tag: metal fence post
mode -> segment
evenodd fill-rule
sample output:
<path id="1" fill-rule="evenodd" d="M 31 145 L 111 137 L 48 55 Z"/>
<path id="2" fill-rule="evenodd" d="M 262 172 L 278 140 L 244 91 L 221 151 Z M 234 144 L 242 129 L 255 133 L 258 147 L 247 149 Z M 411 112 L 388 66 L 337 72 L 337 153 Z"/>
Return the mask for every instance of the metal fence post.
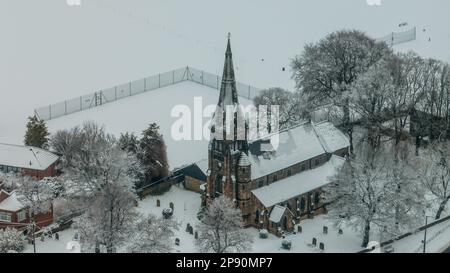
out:
<path id="1" fill-rule="evenodd" d="M 117 86 L 114 87 L 115 95 L 115 102 L 117 99 Z"/>
<path id="2" fill-rule="evenodd" d="M 201 76 L 202 78 L 202 85 L 204 85 L 204 72 L 202 69 L 201 73 L 202 72 Z"/>
<path id="3" fill-rule="evenodd" d="M 131 87 L 132 89 L 132 83 L 130 80 L 129 85 L 129 96 L 133 95 L 132 94 Z"/>
<path id="4" fill-rule="evenodd" d="M 143 91 L 145 92 L 147 88 L 146 86 L 147 86 L 146 82 L 146 78 L 144 78 L 144 90 Z"/>
<path id="5" fill-rule="evenodd" d="M 172 84 L 176 83 L 175 82 L 175 70 L 172 70 Z"/>
<path id="6" fill-rule="evenodd" d="M 219 91 L 219 77 L 217 74 L 217 88 Z"/>
<path id="7" fill-rule="evenodd" d="M 51 105 L 49 105 L 49 118 L 50 120 L 52 115 L 51 110 Z"/>
<path id="8" fill-rule="evenodd" d="M 65 115 L 67 115 L 67 101 L 66 100 L 64 101 L 65 107 Z"/>
<path id="9" fill-rule="evenodd" d="M 83 109 L 82 104 L 82 96 L 80 96 L 80 111 L 84 110 Z"/>
<path id="10" fill-rule="evenodd" d="M 161 74 L 158 74 L 158 86 L 160 89 L 161 85 Z"/>

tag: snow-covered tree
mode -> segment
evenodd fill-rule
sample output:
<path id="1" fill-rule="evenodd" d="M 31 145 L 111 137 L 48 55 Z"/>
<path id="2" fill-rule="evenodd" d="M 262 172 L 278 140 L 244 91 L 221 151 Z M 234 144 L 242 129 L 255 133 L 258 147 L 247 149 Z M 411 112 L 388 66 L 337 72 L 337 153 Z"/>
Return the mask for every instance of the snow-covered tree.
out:
<path id="1" fill-rule="evenodd" d="M 83 142 L 85 138 L 83 132 L 87 129 L 93 129 L 85 123 L 83 127 L 85 129 L 78 127 L 78 126 L 68 130 L 60 130 L 51 135 L 50 141 L 50 145 L 53 151 L 60 155 L 60 165 L 62 169 L 72 166 L 72 160 L 75 155 L 80 153 Z M 97 132 L 98 134 L 102 134 L 100 128 Z"/>
<path id="2" fill-rule="evenodd" d="M 387 97 L 395 90 L 393 80 L 390 72 L 388 68 L 388 64 L 386 60 L 383 59 L 373 65 L 364 73 L 358 77 L 352 85 L 351 90 L 351 104 L 356 112 L 359 116 L 362 125 L 367 131 L 367 140 L 373 149 L 377 149 L 381 144 L 381 138 L 383 134 L 383 123 L 390 118 L 386 110 L 387 106 Z"/>
<path id="3" fill-rule="evenodd" d="M 345 129 L 349 135 L 351 148 L 353 150 L 353 129 L 350 118 L 350 106 L 349 89 L 354 81 L 370 67 L 383 57 L 391 53 L 391 51 L 385 43 L 378 43 L 362 32 L 358 31 L 338 31 L 330 34 L 315 44 L 307 44 L 304 48 L 302 54 L 296 56 L 292 63 L 294 73 L 293 77 L 296 82 L 296 86 L 299 92 L 308 99 L 308 103 L 317 107 L 329 104 L 339 107 L 342 111 L 337 117 L 346 128 Z"/>
<path id="4" fill-rule="evenodd" d="M 21 232 L 15 229 L 9 228 L 5 228 L 7 229 L 0 229 L 0 253 L 7 253 L 12 251 L 17 252 L 21 252 L 24 250 L 25 246 L 25 241 Z"/>
<path id="5" fill-rule="evenodd" d="M 40 224 L 36 222 L 36 215 L 49 212 L 52 208 L 52 202 L 54 198 L 53 192 L 50 186 L 44 181 L 40 181 L 32 177 L 26 176 L 18 175 L 14 178 L 16 181 L 17 187 L 16 192 L 18 201 L 24 206 L 27 212 L 29 221 L 27 225 L 28 233 L 33 241 L 34 248 L 34 252 L 36 252 L 35 233 Z"/>
<path id="6" fill-rule="evenodd" d="M 37 115 L 35 115 L 28 118 L 28 122 L 26 126 L 27 130 L 26 131 L 24 143 L 28 146 L 33 146 L 35 147 L 47 149 L 48 147 L 48 139 L 49 133 L 46 125 L 44 120 L 38 118 Z"/>
<path id="7" fill-rule="evenodd" d="M 196 243 L 201 252 L 213 252 L 217 253 L 234 252 L 241 252 L 250 250 L 253 239 L 243 228 L 242 215 L 239 209 L 236 209 L 234 203 L 228 198 L 223 195 L 214 199 L 208 206 L 205 212 L 201 223 L 198 227 L 199 233 L 199 237 Z"/>
<path id="8" fill-rule="evenodd" d="M 134 234 L 128 247 L 128 251 L 135 253 L 166 253 L 171 251 L 173 243 L 172 237 L 174 236 L 174 230 L 178 228 L 178 224 L 171 219 L 166 219 L 162 217 L 157 217 L 153 215 L 149 215 L 139 220 L 135 228 Z"/>
<path id="9" fill-rule="evenodd" d="M 440 219 L 450 199 L 450 144 L 447 142 L 443 142 L 437 141 L 431 145 L 429 150 L 424 153 L 421 161 L 417 169 L 418 175 L 426 190 L 428 190 L 431 194 L 433 198 L 432 202 L 437 204 L 435 219 Z"/>
<path id="10" fill-rule="evenodd" d="M 119 144 L 122 149 L 128 152 L 132 153 L 136 155 L 138 152 L 139 143 L 139 139 L 137 137 L 134 133 L 131 133 L 131 134 L 127 132 L 128 133 L 122 134 L 120 135 L 119 140 Z"/>
<path id="11" fill-rule="evenodd" d="M 259 107 L 260 105 L 267 106 L 270 115 L 270 110 L 272 105 L 279 105 L 279 118 L 278 125 L 281 130 L 292 126 L 299 123 L 302 119 L 302 114 L 303 114 L 299 108 L 298 94 L 290 92 L 281 88 L 268 88 L 270 89 L 263 90 L 253 99 L 255 107 Z"/>
<path id="12" fill-rule="evenodd" d="M 127 241 L 131 238 L 134 225 L 138 215 L 135 206 L 135 196 L 125 187 L 117 183 L 107 183 L 99 193 L 97 193 L 95 198 L 83 215 L 76 219 L 75 226 L 78 230 L 80 235 L 80 241 L 83 252 L 99 252 L 103 246 L 107 253 L 112 253 L 117 252 L 119 248 L 125 245 Z"/>
<path id="13" fill-rule="evenodd" d="M 325 197 L 329 204 L 329 217 L 338 225 L 345 223 L 354 227 L 362 233 L 362 246 L 366 247 L 369 241 L 372 227 L 376 226 L 382 228 L 392 236 L 410 228 L 417 216 L 416 212 L 420 210 L 420 205 L 415 202 L 423 199 L 423 192 L 419 191 L 417 185 L 411 181 L 410 171 L 406 171 L 406 166 L 394 163 L 395 158 L 388 153 L 373 150 L 370 145 L 366 145 L 368 150 L 358 148 L 358 155 L 351 159 L 349 158 L 339 170 L 336 175 L 331 178 L 334 182 L 325 188 Z"/>
<path id="14" fill-rule="evenodd" d="M 65 162 L 64 174 L 61 177 L 65 182 L 66 193 L 70 195 L 87 197 L 91 196 L 95 197 L 97 193 L 102 191 L 105 186 L 109 184 L 119 184 L 127 187 L 131 191 L 135 184 L 137 176 L 134 172 L 140 171 L 139 167 L 140 165 L 135 156 L 122 150 L 114 137 L 105 133 L 103 128 L 93 123 L 89 122 L 84 124 L 82 129 L 77 134 L 81 141 L 74 141 L 80 145 L 75 149 L 71 149 L 70 162 L 66 160 L 68 157 L 63 155 Z"/>
<path id="15" fill-rule="evenodd" d="M 165 177 L 169 174 L 169 167 L 168 163 L 166 150 L 166 146 L 164 142 L 163 137 L 159 132 L 159 126 L 155 123 L 151 123 L 149 127 L 142 132 L 142 136 L 139 142 L 138 158 L 141 164 L 144 169 L 144 181 L 140 182 L 148 182 L 156 180 Z"/>

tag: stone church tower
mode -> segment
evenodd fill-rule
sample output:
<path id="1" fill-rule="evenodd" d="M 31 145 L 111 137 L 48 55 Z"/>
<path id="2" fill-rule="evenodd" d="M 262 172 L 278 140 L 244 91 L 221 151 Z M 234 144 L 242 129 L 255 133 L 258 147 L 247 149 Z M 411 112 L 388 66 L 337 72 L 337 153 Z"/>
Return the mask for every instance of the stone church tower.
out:
<path id="1" fill-rule="evenodd" d="M 230 34 L 228 34 L 228 42 L 225 57 L 225 61 L 219 99 L 211 124 L 211 139 L 209 145 L 208 166 L 209 172 L 207 177 L 206 198 L 207 202 L 223 194 L 235 202 L 237 208 L 240 208 L 243 214 L 244 222 L 248 223 L 251 212 L 250 199 L 251 165 L 248 159 L 248 122 L 240 108 L 239 104 L 232 58 L 230 39 Z"/>

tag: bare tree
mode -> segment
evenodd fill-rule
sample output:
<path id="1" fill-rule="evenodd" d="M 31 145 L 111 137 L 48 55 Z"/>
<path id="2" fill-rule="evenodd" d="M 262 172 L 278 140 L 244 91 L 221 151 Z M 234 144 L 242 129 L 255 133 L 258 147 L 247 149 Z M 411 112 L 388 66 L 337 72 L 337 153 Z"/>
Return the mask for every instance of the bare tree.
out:
<path id="1" fill-rule="evenodd" d="M 298 94 L 290 92 L 281 88 L 269 88 L 260 92 L 258 96 L 254 98 L 254 106 L 259 107 L 260 105 L 267 106 L 270 115 L 270 107 L 273 105 L 279 105 L 279 119 L 278 124 L 280 129 L 288 128 L 300 122 L 302 118 L 302 113 L 299 107 Z M 270 118 L 267 119 L 270 120 Z"/>
<path id="2" fill-rule="evenodd" d="M 166 253 L 172 250 L 173 241 L 171 240 L 174 235 L 174 230 L 178 228 L 178 224 L 174 221 L 170 219 L 166 219 L 162 217 L 157 217 L 153 215 L 149 215 L 142 218 L 136 225 L 133 237 L 132 237 L 130 245 L 128 247 L 128 251 L 135 253 Z"/>
<path id="3" fill-rule="evenodd" d="M 41 223 L 36 223 L 36 217 L 38 214 L 52 212 L 52 203 L 54 195 L 51 187 L 44 180 L 40 181 L 32 177 L 27 176 L 17 175 L 15 177 L 17 185 L 16 193 L 19 201 L 25 208 L 27 212 L 28 216 L 28 222 L 27 229 L 28 233 L 31 237 L 33 244 L 34 252 L 36 253 L 35 233 L 37 229 L 41 227 Z"/>
<path id="4" fill-rule="evenodd" d="M 350 140 L 351 151 L 353 151 L 353 128 L 351 121 L 349 94 L 349 88 L 355 80 L 371 66 L 383 57 L 392 52 L 385 43 L 377 43 L 362 32 L 358 31 L 338 31 L 329 35 L 315 44 L 309 44 L 305 46 L 302 54 L 295 57 L 292 63 L 294 73 L 293 77 L 296 82 L 297 90 L 308 98 L 308 103 L 317 106 L 322 106 L 328 104 L 341 108 L 340 114 L 338 117 L 348 133 Z"/>
<path id="5" fill-rule="evenodd" d="M 431 194 L 434 198 L 433 203 L 436 202 L 438 206 L 436 212 L 435 219 L 440 219 L 441 215 L 445 210 L 447 204 L 450 199 L 450 163 L 449 158 L 450 150 L 448 142 L 434 142 L 428 151 L 424 153 L 423 158 L 418 167 L 418 175 L 424 186 Z"/>
<path id="6" fill-rule="evenodd" d="M 362 232 L 362 246 L 366 247 L 370 239 L 371 229 L 374 225 L 384 229 L 392 235 L 396 235 L 402 231 L 409 229 L 413 219 L 417 217 L 416 213 L 419 204 L 414 203 L 416 199 L 424 198 L 421 194 L 409 179 L 409 173 L 403 172 L 400 165 L 393 164 L 393 156 L 389 157 L 387 153 L 372 149 L 369 144 L 366 149 L 358 148 L 358 156 L 351 160 L 349 158 L 332 179 L 334 183 L 325 188 L 325 198 L 330 204 L 329 217 L 338 225 L 346 222 Z"/>
<path id="7" fill-rule="evenodd" d="M 252 238 L 243 228 L 242 215 L 239 209 L 236 209 L 232 201 L 223 195 L 217 198 L 216 198 L 208 205 L 201 223 L 198 227 L 199 233 L 199 237 L 196 243 L 201 252 L 213 252 L 218 253 L 247 251 L 251 249 Z"/>
<path id="8" fill-rule="evenodd" d="M 104 247 L 107 253 L 114 253 L 130 239 L 138 214 L 135 207 L 135 197 L 129 190 L 121 185 L 112 183 L 108 183 L 101 192 L 97 194 L 95 199 L 84 214 L 76 220 L 76 227 L 78 228 L 82 245 L 82 250 L 86 252 L 100 252 L 100 247 Z"/>

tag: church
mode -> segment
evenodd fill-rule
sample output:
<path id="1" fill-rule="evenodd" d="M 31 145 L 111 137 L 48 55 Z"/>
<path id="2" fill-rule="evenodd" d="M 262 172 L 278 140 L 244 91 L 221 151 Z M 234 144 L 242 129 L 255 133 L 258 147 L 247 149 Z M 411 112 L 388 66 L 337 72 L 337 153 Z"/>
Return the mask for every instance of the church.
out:
<path id="1" fill-rule="evenodd" d="M 225 56 L 225 60 L 218 104 L 210 126 L 211 136 L 208 151 L 208 160 L 205 166 L 206 184 L 203 185 L 202 200 L 204 206 L 219 195 L 224 195 L 234 201 L 237 208 L 241 210 L 244 223 L 247 227 L 252 226 L 259 229 L 265 229 L 278 236 L 291 232 L 301 220 L 326 212 L 326 205 L 323 200 L 322 188 L 331 182 L 331 178 L 344 161 L 344 157 L 348 154 L 349 142 L 346 136 L 330 122 L 315 123 L 308 121 L 278 132 L 279 142 L 276 148 L 270 143 L 270 135 L 265 136 L 249 141 L 248 119 L 240 110 L 235 78 L 230 39 L 229 35 Z M 225 117 L 232 117 L 232 121 L 225 124 Z"/>

